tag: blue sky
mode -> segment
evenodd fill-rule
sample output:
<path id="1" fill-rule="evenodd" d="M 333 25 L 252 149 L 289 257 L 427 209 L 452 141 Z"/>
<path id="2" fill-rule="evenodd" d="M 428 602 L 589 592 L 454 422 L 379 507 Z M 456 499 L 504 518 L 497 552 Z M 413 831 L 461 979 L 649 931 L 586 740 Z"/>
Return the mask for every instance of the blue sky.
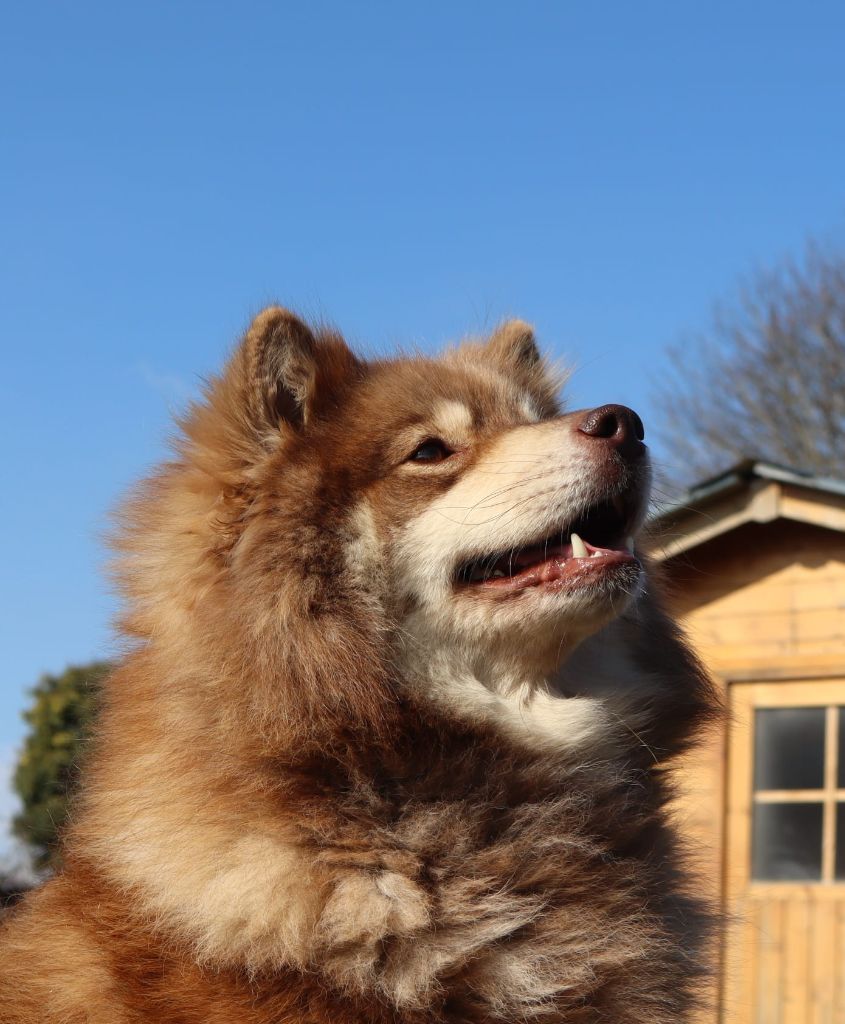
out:
<path id="1" fill-rule="evenodd" d="M 842 59 L 845 6 L 837 2 L 498 3 L 245 3 L 6 4 L 0 41 L 0 321 L 4 455 L 0 755 L 19 742 L 24 689 L 42 672 L 113 652 L 108 623 L 115 607 L 101 575 L 105 518 L 125 487 L 163 454 L 170 416 L 220 362 L 250 315 L 272 298 L 332 320 L 365 352 L 411 343 L 430 348 L 513 313 L 534 321 L 545 346 L 577 367 L 570 394 L 578 406 L 622 400 L 655 419 L 649 388 L 661 373 L 665 345 L 706 324 L 712 301 L 730 294 L 742 274 L 801 249 L 808 234 L 840 245 L 845 229 L 845 72 Z"/>

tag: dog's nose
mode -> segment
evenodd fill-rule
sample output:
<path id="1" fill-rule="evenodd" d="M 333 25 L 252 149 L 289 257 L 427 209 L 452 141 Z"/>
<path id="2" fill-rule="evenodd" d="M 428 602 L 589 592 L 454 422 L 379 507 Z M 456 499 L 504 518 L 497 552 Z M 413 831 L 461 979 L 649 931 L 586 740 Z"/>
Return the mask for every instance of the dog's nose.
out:
<path id="1" fill-rule="evenodd" d="M 647 448 L 643 443 L 644 435 L 644 426 L 639 416 L 631 409 L 622 405 L 610 404 L 593 409 L 586 414 L 576 428 L 580 432 L 589 437 L 613 447 L 625 458 L 634 459 L 641 457 Z"/>

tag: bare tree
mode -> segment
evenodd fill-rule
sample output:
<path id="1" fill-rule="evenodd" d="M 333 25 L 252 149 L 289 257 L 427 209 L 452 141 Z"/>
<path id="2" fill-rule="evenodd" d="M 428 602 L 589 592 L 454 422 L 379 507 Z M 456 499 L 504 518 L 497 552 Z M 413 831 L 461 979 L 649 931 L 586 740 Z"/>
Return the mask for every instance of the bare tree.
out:
<path id="1" fill-rule="evenodd" d="M 657 385 L 658 433 L 666 448 L 668 476 L 688 482 L 712 474 L 747 456 L 822 475 L 845 477 L 845 258 L 810 244 L 803 260 L 793 260 L 752 277 L 729 306 L 717 307 L 710 330 L 670 349 L 667 376 Z"/>

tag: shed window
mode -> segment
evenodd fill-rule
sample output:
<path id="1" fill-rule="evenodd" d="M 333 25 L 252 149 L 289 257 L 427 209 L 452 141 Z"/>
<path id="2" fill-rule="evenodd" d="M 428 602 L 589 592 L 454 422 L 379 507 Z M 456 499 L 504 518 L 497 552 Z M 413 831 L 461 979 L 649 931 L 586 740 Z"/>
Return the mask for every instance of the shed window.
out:
<path id="1" fill-rule="evenodd" d="M 753 878 L 763 880 L 819 881 L 822 875 L 822 845 L 823 803 L 762 803 L 755 806 L 753 829 Z"/>
<path id="2" fill-rule="evenodd" d="M 825 708 L 778 708 L 774 709 L 761 709 L 756 712 L 755 733 L 755 790 L 770 790 L 820 789 L 824 787 Z"/>
<path id="3" fill-rule="evenodd" d="M 819 883 L 845 882 L 845 706 L 764 708 L 755 711 L 752 846 L 752 878 L 756 881 L 812 882 Z"/>

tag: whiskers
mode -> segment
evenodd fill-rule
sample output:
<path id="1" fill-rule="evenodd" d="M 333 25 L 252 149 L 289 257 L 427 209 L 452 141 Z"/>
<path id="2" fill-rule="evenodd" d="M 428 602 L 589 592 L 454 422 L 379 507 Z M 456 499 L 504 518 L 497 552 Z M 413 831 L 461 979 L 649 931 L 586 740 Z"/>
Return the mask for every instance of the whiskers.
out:
<path id="1" fill-rule="evenodd" d="M 529 495 L 511 503 L 507 508 L 487 518 L 468 522 L 467 519 L 470 513 L 476 509 L 478 505 L 467 507 L 466 513 L 462 519 L 452 518 L 445 514 L 444 510 L 438 508 L 436 513 L 447 521 L 455 525 L 474 527 L 489 525 L 496 522 L 520 509 L 524 512 L 530 511 L 522 507 L 535 500 L 557 492 L 561 488 L 553 487 L 533 492 Z M 506 504 L 505 501 L 496 504 Z"/>
<path id="2" fill-rule="evenodd" d="M 536 484 L 540 484 L 559 471 L 558 461 L 547 456 L 529 460 L 514 460 L 514 464 L 530 462 L 547 467 L 541 471 L 530 474 L 486 493 L 470 504 L 466 505 L 443 505 L 436 509 L 438 515 L 454 525 L 474 527 L 489 525 L 498 522 L 529 502 L 537 498 L 542 498 L 556 491 L 561 493 L 566 490 L 566 483 L 557 482 L 555 486 L 532 490 L 531 494 L 514 501 L 510 498 L 514 493 Z M 474 519 L 474 513 L 490 511 L 494 509 L 502 509 L 493 515 L 482 519 Z M 463 513 L 463 516 L 449 517 L 448 512 Z M 486 468 L 474 473 L 487 472 Z"/>

